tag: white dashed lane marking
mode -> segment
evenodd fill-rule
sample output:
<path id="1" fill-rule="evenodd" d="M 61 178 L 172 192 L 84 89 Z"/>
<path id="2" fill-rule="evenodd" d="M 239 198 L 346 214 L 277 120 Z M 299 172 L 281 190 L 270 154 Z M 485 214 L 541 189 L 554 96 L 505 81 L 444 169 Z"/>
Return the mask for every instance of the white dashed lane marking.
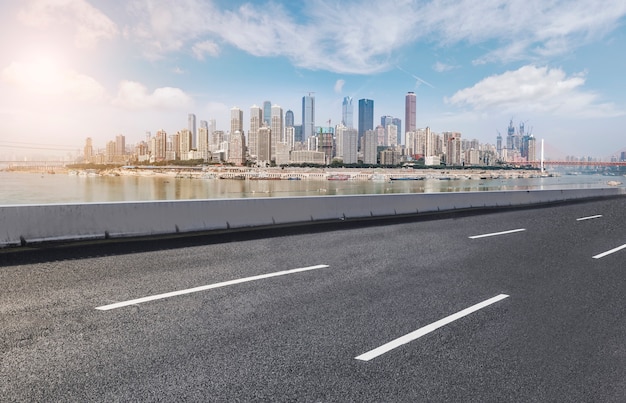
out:
<path id="1" fill-rule="evenodd" d="M 242 283 L 274 277 L 330 267 L 327 265 L 317 265 L 308 267 L 294 269 L 276 272 L 228 281 L 202 286 L 193 288 L 144 297 L 97 307 L 95 309 L 104 311 L 157 300 L 208 290 Z"/>

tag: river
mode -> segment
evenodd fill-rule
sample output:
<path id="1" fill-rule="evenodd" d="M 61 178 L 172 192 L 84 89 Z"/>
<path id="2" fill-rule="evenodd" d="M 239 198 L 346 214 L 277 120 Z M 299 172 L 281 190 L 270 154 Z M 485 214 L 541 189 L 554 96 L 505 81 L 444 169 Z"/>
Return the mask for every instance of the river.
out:
<path id="1" fill-rule="evenodd" d="M 595 175 L 568 175 L 553 177 L 506 179 L 484 179 L 480 180 L 460 179 L 444 180 L 434 179 L 381 182 L 375 181 L 285 180 L 250 180 L 202 179 L 132 176 L 84 176 L 61 174 L 45 174 L 10 172 L 0 172 L 0 205 L 137 201 L 269 197 L 312 196 L 370 194 L 447 192 L 581 188 L 607 187 L 607 181 L 616 180 L 622 182 L 619 186 L 624 187 L 625 178 Z"/>

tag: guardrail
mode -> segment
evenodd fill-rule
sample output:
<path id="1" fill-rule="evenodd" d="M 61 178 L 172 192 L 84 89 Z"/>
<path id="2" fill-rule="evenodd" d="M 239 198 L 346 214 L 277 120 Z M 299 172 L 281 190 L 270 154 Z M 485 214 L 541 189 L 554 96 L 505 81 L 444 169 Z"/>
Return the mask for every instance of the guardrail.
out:
<path id="1" fill-rule="evenodd" d="M 302 224 L 334 220 L 342 220 L 409 215 L 470 209 L 532 205 L 589 198 L 597 198 L 624 195 L 624 188 L 597 188 L 589 189 L 437 193 L 270 198 L 132 202 L 0 206 L 0 247 L 15 246 L 41 242 L 158 235 L 204 231 L 259 227 L 283 224 Z"/>

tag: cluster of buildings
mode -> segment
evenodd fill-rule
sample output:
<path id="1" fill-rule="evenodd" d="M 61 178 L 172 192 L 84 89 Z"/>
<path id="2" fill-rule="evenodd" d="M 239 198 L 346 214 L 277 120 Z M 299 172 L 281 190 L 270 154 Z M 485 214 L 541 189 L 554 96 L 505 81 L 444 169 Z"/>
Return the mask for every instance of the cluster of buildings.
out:
<path id="1" fill-rule="evenodd" d="M 393 165 L 422 161 L 426 165 L 493 165 L 499 161 L 509 162 L 534 161 L 536 153 L 535 138 L 530 134 L 525 134 L 523 122 L 517 132 L 511 121 L 505 147 L 499 134 L 497 146 L 480 144 L 477 140 L 464 140 L 459 132 L 434 133 L 429 127 L 416 128 L 416 94 L 409 91 L 405 97 L 404 128 L 402 119 L 388 115 L 380 117 L 380 124 L 375 125 L 374 101 L 370 99 L 358 99 L 356 122 L 354 118 L 355 105 L 351 97 L 344 97 L 342 105 L 342 120 L 333 127 L 328 120 L 326 126 L 315 126 L 315 97 L 310 93 L 302 97 L 301 122 L 296 123 L 294 113 L 268 101 L 252 106 L 246 118 L 242 109 L 235 107 L 230 110 L 230 130 L 219 130 L 214 119 L 196 121 L 195 114 L 189 114 L 187 127 L 172 134 L 159 129 L 154 136 L 149 131 L 144 139 L 132 147 L 127 147 L 122 134 L 107 143 L 105 149 L 95 152 L 91 138 L 87 138 L 84 150 L 84 161 L 98 164 L 198 160 L 215 163 L 226 162 L 238 165 L 265 166 L 295 164 L 319 164 L 328 165 L 336 162 L 344 164 Z M 244 118 L 249 122 L 248 131 L 244 133 Z"/>

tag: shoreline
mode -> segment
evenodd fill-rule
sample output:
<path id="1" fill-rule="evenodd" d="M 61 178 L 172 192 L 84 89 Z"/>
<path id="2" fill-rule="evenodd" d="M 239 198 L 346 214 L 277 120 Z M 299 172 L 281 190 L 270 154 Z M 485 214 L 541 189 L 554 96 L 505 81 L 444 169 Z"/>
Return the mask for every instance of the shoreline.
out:
<path id="1" fill-rule="evenodd" d="M 521 179 L 558 176 L 552 173 L 542 173 L 536 170 L 520 169 L 496 169 L 492 170 L 478 169 L 426 169 L 398 168 L 271 168 L 225 167 L 205 167 L 200 169 L 187 167 L 175 167 L 127 167 L 111 169 L 101 171 L 91 170 L 68 170 L 67 174 L 82 176 L 131 176 L 154 177 L 200 179 L 207 180 L 217 179 L 244 180 L 312 180 L 325 181 L 329 180 L 344 181 L 382 181 L 386 182 L 398 180 L 424 180 L 428 179 L 449 180 Z"/>

